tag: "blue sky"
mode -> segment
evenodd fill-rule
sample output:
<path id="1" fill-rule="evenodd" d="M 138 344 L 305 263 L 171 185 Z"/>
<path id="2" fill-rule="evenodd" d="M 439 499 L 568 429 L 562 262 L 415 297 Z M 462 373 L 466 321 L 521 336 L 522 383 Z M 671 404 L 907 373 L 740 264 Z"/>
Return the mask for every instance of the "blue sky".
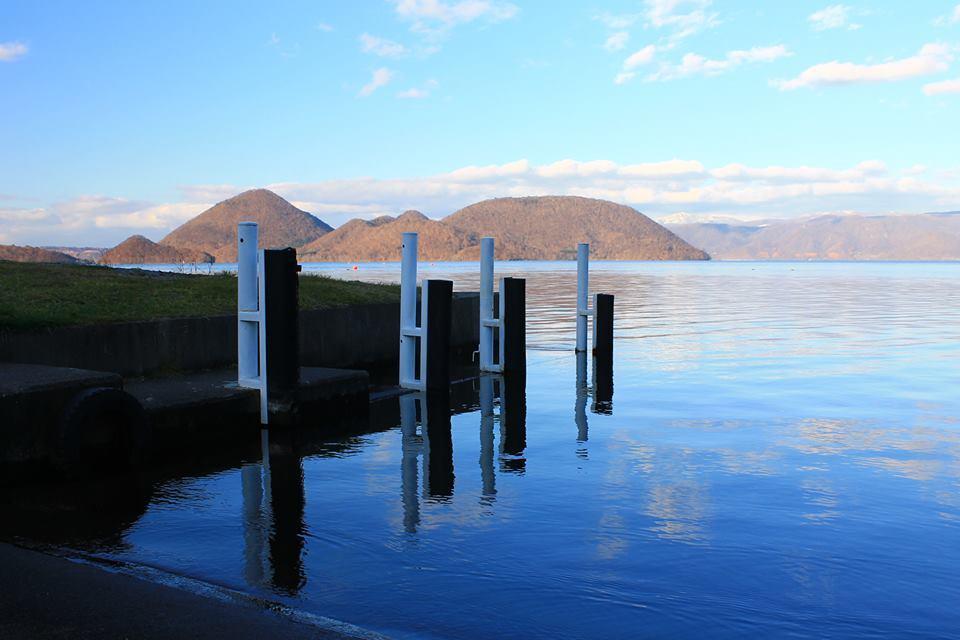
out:
<path id="1" fill-rule="evenodd" d="M 58 2 L 6 0 L 0 5 L 0 242 L 110 245 L 137 231 L 156 239 L 184 220 L 244 188 L 266 186 L 331 223 L 417 208 L 436 218 L 485 197 L 550 193 L 584 194 L 627 203 L 653 216 L 783 217 L 845 211 L 872 213 L 960 209 L 960 7 L 955 0 L 918 2 L 737 2 L 730 0 L 645 0 L 584 2 L 472 0 L 398 0 L 271 2 Z"/>

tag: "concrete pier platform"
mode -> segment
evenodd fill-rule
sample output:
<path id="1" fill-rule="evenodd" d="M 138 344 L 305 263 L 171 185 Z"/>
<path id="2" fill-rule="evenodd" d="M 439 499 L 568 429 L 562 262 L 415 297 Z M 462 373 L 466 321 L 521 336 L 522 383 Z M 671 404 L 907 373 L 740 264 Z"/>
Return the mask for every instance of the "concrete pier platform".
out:
<path id="1" fill-rule="evenodd" d="M 53 445 L 54 429 L 58 423 L 64 408 L 71 399 L 83 390 L 96 387 L 121 388 L 122 380 L 119 375 L 80 369 L 28 364 L 0 363 L 0 467 L 17 467 L 47 460 Z"/>
<path id="2" fill-rule="evenodd" d="M 74 398 L 91 388 L 121 389 L 143 407 L 143 425 L 136 427 L 145 458 L 186 457 L 223 447 L 224 439 L 258 434 L 261 425 L 259 391 L 238 387 L 236 369 L 230 368 L 152 378 L 124 380 L 117 374 L 41 365 L 1 363 L 0 368 L 0 484 L 14 483 L 61 469 L 66 445 L 61 433 L 63 416 Z M 293 426 L 320 427 L 331 419 L 349 415 L 365 415 L 369 405 L 369 376 L 366 371 L 310 367 L 300 369 L 300 384 L 294 391 L 270 397 L 271 428 Z M 87 454 L 83 449 L 74 455 L 82 461 Z M 95 442 L 104 437 L 93 434 L 88 440 Z"/>
<path id="3" fill-rule="evenodd" d="M 231 368 L 166 377 L 127 381 L 123 388 L 142 404 L 151 425 L 156 446 L 162 451 L 179 449 L 187 440 L 193 445 L 199 441 L 213 440 L 245 429 L 259 430 L 259 392 L 237 386 L 237 371 Z M 294 392 L 270 399 L 271 426 L 304 425 L 313 421 L 354 411 L 367 405 L 369 401 L 369 376 L 365 371 L 311 367 L 302 367 L 300 373 L 300 385 Z"/>

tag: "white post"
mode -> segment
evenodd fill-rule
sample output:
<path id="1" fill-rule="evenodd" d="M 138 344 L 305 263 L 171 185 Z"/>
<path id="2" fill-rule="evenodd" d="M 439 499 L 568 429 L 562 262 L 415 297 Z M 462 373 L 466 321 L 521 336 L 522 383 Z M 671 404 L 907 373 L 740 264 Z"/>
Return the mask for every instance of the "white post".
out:
<path id="1" fill-rule="evenodd" d="M 238 386 L 259 389 L 261 416 L 261 424 L 268 424 L 268 402 L 266 382 L 266 343 L 263 264 L 263 252 L 258 250 L 258 228 L 255 222 L 240 222 L 238 226 L 238 288 L 237 292 L 238 310 Z"/>
<path id="2" fill-rule="evenodd" d="M 501 368 L 500 364 L 494 364 L 493 352 L 494 340 L 494 333 L 500 326 L 500 321 L 494 317 L 493 308 L 494 286 L 494 238 L 486 237 L 481 239 L 479 331 L 480 371 L 499 372 Z"/>
<path id="3" fill-rule="evenodd" d="M 421 337 L 421 343 L 425 340 L 425 334 L 416 324 L 418 233 L 408 232 L 403 234 L 401 268 L 400 340 L 399 369 L 399 387 L 423 390 L 423 381 L 416 378 L 417 337 Z M 424 291 L 422 313 L 422 318 L 426 319 L 426 295 Z M 426 351 L 421 344 L 422 351 Z"/>
<path id="4" fill-rule="evenodd" d="M 589 243 L 579 243 L 577 251 L 577 311 L 576 334 L 576 351 L 587 351 L 587 329 L 588 317 L 591 313 L 589 307 L 589 288 L 588 284 L 589 262 Z"/>
<path id="5" fill-rule="evenodd" d="M 259 311 L 257 250 L 258 242 L 258 228 L 255 222 L 240 222 L 238 228 L 238 312 L 255 312 Z M 254 379 L 258 377 L 258 328 L 256 322 L 247 321 L 238 315 L 238 379 Z"/>

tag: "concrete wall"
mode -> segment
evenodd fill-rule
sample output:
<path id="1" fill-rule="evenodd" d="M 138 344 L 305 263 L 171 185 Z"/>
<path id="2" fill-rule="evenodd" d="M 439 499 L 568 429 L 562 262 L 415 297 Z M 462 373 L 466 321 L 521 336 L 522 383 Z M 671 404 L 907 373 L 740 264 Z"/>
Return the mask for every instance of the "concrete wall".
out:
<path id="1" fill-rule="evenodd" d="M 151 375 L 157 373 L 218 368 L 236 363 L 237 339 L 236 315 L 214 317 L 176 319 L 48 329 L 29 332 L 0 332 L 0 362 L 30 363 L 112 372 L 127 376 Z M 301 365 L 356 368 L 397 360 L 399 337 L 399 302 L 302 311 L 300 319 Z M 455 294 L 452 310 L 451 344 L 457 350 L 475 350 L 478 340 L 479 295 L 474 293 Z"/>

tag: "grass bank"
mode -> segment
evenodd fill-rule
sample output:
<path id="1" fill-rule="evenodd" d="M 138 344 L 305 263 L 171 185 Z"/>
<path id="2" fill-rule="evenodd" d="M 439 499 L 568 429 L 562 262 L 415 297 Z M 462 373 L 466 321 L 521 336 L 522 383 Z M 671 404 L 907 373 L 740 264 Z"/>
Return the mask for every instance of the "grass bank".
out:
<path id="1" fill-rule="evenodd" d="M 230 274 L 194 275 L 79 265 L 17 263 L 0 261 L 0 329 L 24 329 L 156 319 L 160 318 L 209 316 L 236 313 L 236 277 Z M 399 301 L 399 287 L 346 281 L 320 276 L 300 276 L 300 307 L 306 309 L 380 302 Z"/>

